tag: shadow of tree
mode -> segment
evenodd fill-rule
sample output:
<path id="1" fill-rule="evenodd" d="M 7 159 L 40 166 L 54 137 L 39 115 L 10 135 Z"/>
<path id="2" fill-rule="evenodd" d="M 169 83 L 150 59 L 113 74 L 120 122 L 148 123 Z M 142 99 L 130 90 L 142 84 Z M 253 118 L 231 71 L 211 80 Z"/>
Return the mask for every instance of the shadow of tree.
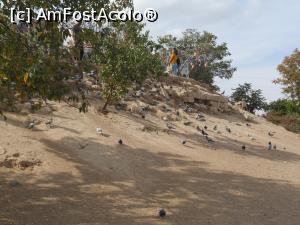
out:
<path id="1" fill-rule="evenodd" d="M 208 170 L 206 162 L 193 161 L 175 154 L 163 153 L 153 153 L 144 149 L 131 148 L 127 146 L 116 146 L 112 147 L 100 144 L 95 139 L 83 139 L 79 138 L 64 138 L 55 142 L 45 139 L 40 140 L 47 146 L 47 151 L 55 154 L 60 157 L 74 162 L 81 176 L 66 172 L 51 174 L 51 173 L 38 177 L 34 183 L 27 182 L 32 178 L 30 174 L 24 174 L 22 178 L 23 182 L 21 186 L 14 188 L 9 187 L 8 182 L 10 173 L 0 173 L 1 186 L 0 211 L 0 224 L 20 224 L 33 225 L 37 224 L 54 225 L 61 224 L 65 225 L 128 224 L 182 224 L 197 225 L 201 224 L 224 225 L 230 224 L 249 225 L 255 224 L 266 225 L 280 225 L 284 224 L 293 225 L 298 225 L 300 220 L 299 208 L 300 202 L 300 188 L 279 180 L 261 179 L 240 174 Z M 163 207 L 168 213 L 166 220 L 160 220 L 157 216 L 158 210 Z M 86 150 L 78 150 L 73 144 L 78 142 L 90 143 Z"/>

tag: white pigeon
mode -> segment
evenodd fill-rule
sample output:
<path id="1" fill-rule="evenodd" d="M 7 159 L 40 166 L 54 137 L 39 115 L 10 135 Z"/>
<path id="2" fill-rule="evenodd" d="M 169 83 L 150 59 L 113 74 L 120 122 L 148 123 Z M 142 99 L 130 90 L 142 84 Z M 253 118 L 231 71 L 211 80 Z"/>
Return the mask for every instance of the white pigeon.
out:
<path id="1" fill-rule="evenodd" d="M 102 135 L 103 134 L 103 130 L 100 128 L 96 128 L 96 133 L 97 133 Z"/>

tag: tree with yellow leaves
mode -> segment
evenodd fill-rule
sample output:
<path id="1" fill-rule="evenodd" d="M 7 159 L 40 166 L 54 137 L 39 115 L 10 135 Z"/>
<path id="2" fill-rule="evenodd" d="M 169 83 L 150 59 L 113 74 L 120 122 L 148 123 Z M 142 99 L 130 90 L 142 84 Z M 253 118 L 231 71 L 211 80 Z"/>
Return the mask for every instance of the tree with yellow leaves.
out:
<path id="1" fill-rule="evenodd" d="M 300 103 L 300 52 L 297 48 L 293 53 L 293 54 L 285 58 L 282 63 L 278 66 L 278 70 L 282 76 L 282 77 L 274 81 L 274 83 L 283 85 L 283 92 L 287 94 L 294 100 L 298 102 L 298 106 Z"/>

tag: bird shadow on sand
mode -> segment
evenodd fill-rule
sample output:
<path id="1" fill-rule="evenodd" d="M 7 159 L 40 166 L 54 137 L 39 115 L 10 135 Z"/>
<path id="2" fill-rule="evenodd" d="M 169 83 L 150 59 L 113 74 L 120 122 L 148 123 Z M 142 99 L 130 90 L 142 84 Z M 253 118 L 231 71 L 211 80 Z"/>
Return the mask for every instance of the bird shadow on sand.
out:
<path id="1" fill-rule="evenodd" d="M 179 155 L 162 152 L 155 153 L 147 150 L 128 146 L 113 147 L 101 144 L 93 139 L 71 138 L 65 137 L 57 141 L 42 139 L 41 141 L 49 152 L 74 164 L 77 175 L 71 171 L 59 172 L 49 171 L 34 177 L 29 173 L 23 174 L 18 178 L 22 184 L 18 187 L 12 188 L 7 184 L 13 176 L 12 172 L 0 172 L 1 190 L 2 196 L 0 200 L 1 209 L 0 214 L 0 224 L 26 224 L 30 225 L 39 224 L 55 225 L 60 224 L 76 225 L 81 224 L 93 225 L 104 224 L 150 224 L 187 224 L 191 225 L 208 224 L 230 225 L 234 224 L 245 225 L 256 224 L 265 225 L 269 224 L 276 225 L 288 224 L 297 225 L 300 219 L 299 208 L 300 191 L 297 187 L 280 180 L 263 179 L 230 172 L 215 171 L 209 170 L 209 163 L 193 160 Z M 159 208 L 165 208 L 168 216 L 162 222 L 157 216 Z M 73 146 L 77 142 L 89 143 L 87 150 L 81 151 Z M 52 162 L 48 162 L 49 166 L 54 165 Z"/>

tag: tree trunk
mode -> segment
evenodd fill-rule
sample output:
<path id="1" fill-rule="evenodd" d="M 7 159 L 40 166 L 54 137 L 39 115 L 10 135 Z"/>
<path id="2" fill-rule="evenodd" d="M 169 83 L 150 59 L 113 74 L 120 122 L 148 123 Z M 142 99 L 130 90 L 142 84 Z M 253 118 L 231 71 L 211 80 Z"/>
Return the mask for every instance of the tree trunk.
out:
<path id="1" fill-rule="evenodd" d="M 105 103 L 104 106 L 103 106 L 101 111 L 104 112 L 105 112 L 107 107 L 110 102 L 112 94 L 111 95 L 111 91 L 107 98 Z"/>

